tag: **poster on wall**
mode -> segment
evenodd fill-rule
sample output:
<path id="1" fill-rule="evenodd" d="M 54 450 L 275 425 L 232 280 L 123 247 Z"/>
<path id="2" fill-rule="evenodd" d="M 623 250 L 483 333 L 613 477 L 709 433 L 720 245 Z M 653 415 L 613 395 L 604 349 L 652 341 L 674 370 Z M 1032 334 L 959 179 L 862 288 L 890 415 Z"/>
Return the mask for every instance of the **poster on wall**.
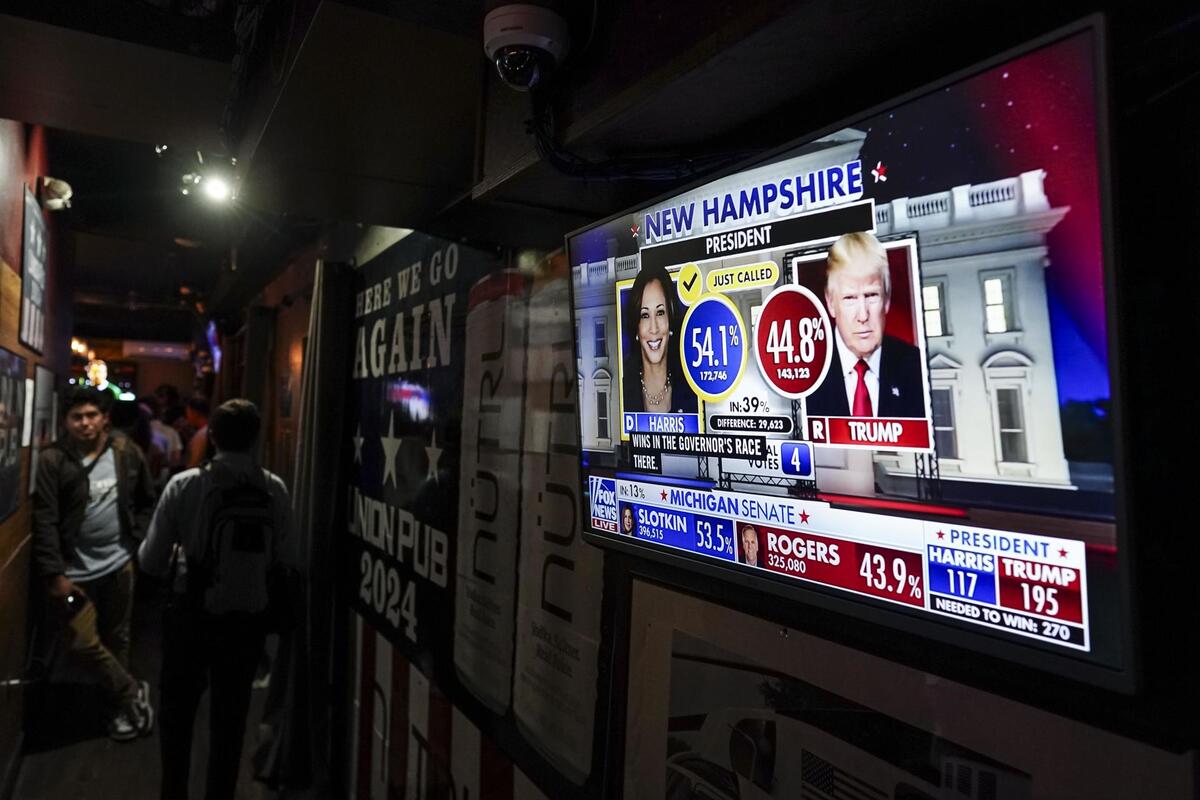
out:
<path id="1" fill-rule="evenodd" d="M 439 663 L 448 662 L 449 632 L 453 631 L 453 582 L 463 390 L 464 328 L 470 286 L 497 263 L 486 254 L 414 233 L 363 267 L 358 274 L 351 387 L 353 408 L 350 502 L 349 507 L 352 601 L 370 622 L 411 655 L 424 654 Z"/>
<path id="2" fill-rule="evenodd" d="M 354 698 L 348 739 L 352 756 L 347 797 L 356 800 L 391 800 L 395 798 L 452 798 L 458 800 L 493 798 L 500 800 L 544 800 L 548 798 L 492 737 L 486 735 L 420 666 L 402 655 L 387 638 L 356 616 L 354 632 Z"/>
<path id="3" fill-rule="evenodd" d="M 26 360 L 8 350 L 0 347 L 0 520 L 6 519 L 17 507 L 20 489 L 21 465 L 20 453 L 25 407 L 25 389 Z"/>
<path id="4" fill-rule="evenodd" d="M 493 255 L 415 233 L 361 268 L 356 289 L 352 403 L 346 592 L 362 626 L 356 652 L 360 669 L 355 703 L 371 721 L 351 743 L 351 764 L 369 761 L 383 771 L 352 778 L 351 796 L 434 796 L 443 786 L 491 785 L 492 752 L 509 767 L 509 786 L 529 781 L 550 796 L 599 797 L 604 776 L 594 769 L 602 722 L 597 719 L 603 553 L 581 541 L 577 422 L 578 380 L 570 327 L 566 259 L 550 259 L 531 274 L 503 268 Z M 396 733 L 387 759 L 366 751 L 385 716 Z M 396 718 L 429 713 L 427 724 L 396 727 Z M 419 687 L 423 701 L 416 712 L 412 687 Z M 445 747 L 436 743 L 452 729 Z"/>
<path id="5" fill-rule="evenodd" d="M 667 740 L 666 798 L 676 798 L 685 784 L 695 792 L 697 785 L 720 787 L 730 797 L 788 797 L 885 799 L 894 797 L 939 798 L 956 792 L 964 797 L 990 797 L 999 800 L 1027 800 L 1033 796 L 1030 775 L 944 738 L 859 704 L 792 675 L 763 666 L 742 654 L 726 651 L 699 638 L 677 631 L 672 640 L 669 715 L 664 733 Z"/>
<path id="6" fill-rule="evenodd" d="M 57 438 L 57 394 L 54 388 L 55 377 L 53 372 L 39 364 L 35 368 L 32 421 L 29 493 L 33 495 L 36 485 L 35 479 L 41 449 L 47 446 Z"/>
<path id="7" fill-rule="evenodd" d="M 32 191 L 26 186 L 24 194 L 24 242 L 23 246 L 21 304 L 19 335 L 20 342 L 38 353 L 42 353 L 45 334 L 45 297 L 48 244 L 48 233 L 42 211 Z"/>
<path id="8" fill-rule="evenodd" d="M 624 778 L 625 796 L 667 798 L 814 798 L 933 800 L 937 798 L 990 798 L 997 800 L 1056 798 L 1193 797 L 1194 769 L 1190 754 L 1175 754 L 1098 728 L 837 644 L 650 583 L 634 581 L 630 614 L 637 622 L 630 641 Z"/>
<path id="9" fill-rule="evenodd" d="M 25 378 L 25 384 L 24 407 L 21 440 L 21 447 L 30 446 L 32 439 L 33 402 L 35 383 L 32 378 Z"/>

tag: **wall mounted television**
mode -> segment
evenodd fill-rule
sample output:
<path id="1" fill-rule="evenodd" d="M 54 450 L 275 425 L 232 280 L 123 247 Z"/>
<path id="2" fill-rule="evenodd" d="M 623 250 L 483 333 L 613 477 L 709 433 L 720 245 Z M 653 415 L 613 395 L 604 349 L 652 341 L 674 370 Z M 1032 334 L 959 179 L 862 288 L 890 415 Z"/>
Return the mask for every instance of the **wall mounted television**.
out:
<path id="1" fill-rule="evenodd" d="M 738 169 L 569 235 L 587 540 L 686 568 L 713 588 L 715 581 L 850 615 L 1094 684 L 1131 690 L 1130 602 L 1113 283 L 1102 26 L 1094 17 L 800 140 Z"/>

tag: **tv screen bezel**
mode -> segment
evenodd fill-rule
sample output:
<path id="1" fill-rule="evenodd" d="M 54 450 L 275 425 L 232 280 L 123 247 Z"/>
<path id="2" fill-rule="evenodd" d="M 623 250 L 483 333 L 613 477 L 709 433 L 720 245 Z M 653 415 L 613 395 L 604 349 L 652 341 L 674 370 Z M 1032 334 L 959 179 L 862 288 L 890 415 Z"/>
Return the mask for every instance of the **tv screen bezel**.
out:
<path id="1" fill-rule="evenodd" d="M 724 583 L 830 612 L 874 626 L 880 626 L 932 640 L 953 648 L 1010 662 L 1071 681 L 1130 694 L 1139 689 L 1140 666 L 1133 628 L 1136 601 L 1131 564 L 1134 556 L 1130 534 L 1130 501 L 1125 469 L 1128 434 L 1123 406 L 1120 317 L 1117 309 L 1112 171 L 1109 61 L 1104 15 L 1096 13 L 1027 41 L 994 56 L 801 136 L 726 168 L 567 233 L 563 241 L 569 259 L 572 239 L 638 210 L 652 206 L 705 185 L 769 163 L 810 142 L 1068 38 L 1085 33 L 1092 35 L 1097 169 L 1107 340 L 1113 431 L 1114 523 L 1116 527 L 1117 559 L 1116 579 L 1121 593 L 1115 629 L 1116 662 L 1103 661 L 1090 653 L 1053 652 L 935 616 L 924 618 L 871 601 L 800 583 L 793 584 L 732 569 L 632 539 L 626 540 L 593 532 L 586 516 L 580 521 L 585 542 L 645 559 L 631 569 L 634 575 L 737 605 L 727 594 L 713 592 L 711 585 L 688 580 L 676 569 L 701 578 L 718 578 Z M 587 471 L 582 468 L 582 429 L 576 426 L 581 462 L 582 497 L 588 497 Z M 571 323 L 576 324 L 575 285 L 570 281 Z M 785 622 L 791 615 L 777 609 L 770 616 Z M 666 576 L 655 565 L 669 567 Z M 580 341 L 576 336 L 575 345 L 578 360 Z"/>

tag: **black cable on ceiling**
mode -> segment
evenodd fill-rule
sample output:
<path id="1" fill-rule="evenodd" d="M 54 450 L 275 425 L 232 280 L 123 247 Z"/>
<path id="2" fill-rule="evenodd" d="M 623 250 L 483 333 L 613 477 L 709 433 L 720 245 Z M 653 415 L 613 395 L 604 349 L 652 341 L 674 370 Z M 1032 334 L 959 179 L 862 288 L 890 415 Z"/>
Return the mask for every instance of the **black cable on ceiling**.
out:
<path id="1" fill-rule="evenodd" d="M 611 158 L 600 161 L 591 160 L 570 151 L 558 143 L 556 128 L 556 118 L 552 104 L 555 82 L 546 82 L 530 90 L 531 117 L 526 123 L 526 132 L 534 138 L 535 148 L 541 158 L 557 170 L 572 177 L 597 180 L 631 180 L 665 182 L 676 182 L 694 179 L 745 159 L 751 154 L 745 151 L 723 152 L 694 156 L 639 156 Z"/>
<path id="2" fill-rule="evenodd" d="M 236 152 L 236 140 L 240 133 L 240 103 L 250 77 L 249 61 L 254 51 L 259 31 L 269 0 L 242 0 L 238 5 L 233 26 L 238 49 L 232 63 L 229 93 L 222 111 L 221 132 L 227 152 Z"/>

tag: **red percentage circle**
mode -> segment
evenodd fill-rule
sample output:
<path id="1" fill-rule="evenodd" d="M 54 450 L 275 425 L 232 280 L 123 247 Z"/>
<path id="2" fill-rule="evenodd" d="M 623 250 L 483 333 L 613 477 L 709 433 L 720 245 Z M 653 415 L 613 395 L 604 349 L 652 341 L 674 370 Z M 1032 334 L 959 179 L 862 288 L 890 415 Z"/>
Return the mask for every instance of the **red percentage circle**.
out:
<path id="1" fill-rule="evenodd" d="M 774 290 L 763 305 L 755 330 L 755 353 L 760 371 L 767 383 L 783 396 L 798 399 L 810 394 L 824 379 L 831 360 L 832 334 L 830 321 L 824 306 L 812 292 L 803 286 L 785 285 Z"/>

